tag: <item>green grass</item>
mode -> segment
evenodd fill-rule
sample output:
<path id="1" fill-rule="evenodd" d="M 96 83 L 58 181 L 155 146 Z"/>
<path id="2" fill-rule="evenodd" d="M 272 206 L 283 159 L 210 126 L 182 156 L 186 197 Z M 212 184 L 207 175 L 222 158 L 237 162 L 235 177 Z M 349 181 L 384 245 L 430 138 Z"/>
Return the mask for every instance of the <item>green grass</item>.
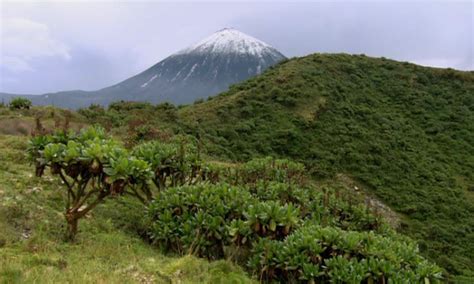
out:
<path id="1" fill-rule="evenodd" d="M 63 206 L 59 183 L 49 175 L 42 178 L 32 177 L 33 169 L 25 160 L 26 137 L 12 136 L 0 136 L 0 158 L 1 162 L 0 179 L 0 283 L 223 283 L 247 283 L 252 282 L 241 269 L 227 261 L 210 262 L 190 256 L 180 257 L 166 256 L 152 246 L 143 241 L 129 224 L 132 217 L 121 215 L 129 208 L 140 211 L 137 204 L 126 200 L 121 202 L 110 201 L 102 205 L 89 216 L 82 220 L 79 225 L 79 235 L 76 243 L 64 242 L 64 225 Z"/>

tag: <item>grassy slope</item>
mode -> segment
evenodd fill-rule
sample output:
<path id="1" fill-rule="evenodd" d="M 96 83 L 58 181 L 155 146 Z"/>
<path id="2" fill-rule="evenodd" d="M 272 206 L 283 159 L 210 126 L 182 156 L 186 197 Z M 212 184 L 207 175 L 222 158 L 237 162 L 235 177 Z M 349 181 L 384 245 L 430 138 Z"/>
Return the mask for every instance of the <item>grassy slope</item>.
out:
<path id="1" fill-rule="evenodd" d="M 294 59 L 281 64 L 258 77 L 232 87 L 228 92 L 204 102 L 180 109 L 180 119 L 184 128 L 203 137 L 210 154 L 233 160 L 243 160 L 260 155 L 274 155 L 288 157 L 305 162 L 317 176 L 329 177 L 342 173 L 352 176 L 397 211 L 405 215 L 401 230 L 420 241 L 422 251 L 453 274 L 474 277 L 474 73 L 444 69 L 429 68 L 383 59 L 377 59 L 361 56 L 316 54 L 307 57 Z"/>
<path id="2" fill-rule="evenodd" d="M 130 220 L 122 220 L 128 216 L 127 208 L 137 206 L 133 203 L 111 201 L 98 207 L 89 218 L 81 220 L 78 243 L 70 244 L 63 241 L 63 230 L 64 221 L 59 182 L 48 175 L 43 178 L 32 177 L 32 168 L 26 161 L 24 155 L 26 144 L 26 137 L 0 135 L 0 283 L 163 283 L 213 283 L 231 280 L 235 283 L 251 282 L 240 269 L 225 261 L 209 262 L 189 256 L 180 258 L 164 256 L 154 248 L 145 243 L 128 228 L 123 228 L 123 224 L 129 224 Z"/>

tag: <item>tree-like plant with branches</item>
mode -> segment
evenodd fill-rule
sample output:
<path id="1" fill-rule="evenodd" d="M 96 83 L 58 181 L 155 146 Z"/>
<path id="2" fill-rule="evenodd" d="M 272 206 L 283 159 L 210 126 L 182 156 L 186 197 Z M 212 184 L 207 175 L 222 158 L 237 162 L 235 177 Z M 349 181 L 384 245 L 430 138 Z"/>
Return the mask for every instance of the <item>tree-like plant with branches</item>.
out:
<path id="1" fill-rule="evenodd" d="M 43 176 L 45 168 L 50 168 L 52 174 L 59 177 L 66 190 L 66 204 L 65 217 L 68 224 L 67 236 L 68 240 L 74 240 L 78 229 L 78 221 L 108 197 L 128 194 L 137 198 L 145 204 L 152 198 L 148 183 L 152 175 L 148 162 L 130 156 L 127 150 L 118 142 L 107 137 L 103 128 L 92 127 L 83 130 L 78 134 L 71 132 L 67 133 L 63 131 L 51 135 L 34 137 L 29 142 L 28 153 L 31 160 L 35 164 L 37 176 Z"/>

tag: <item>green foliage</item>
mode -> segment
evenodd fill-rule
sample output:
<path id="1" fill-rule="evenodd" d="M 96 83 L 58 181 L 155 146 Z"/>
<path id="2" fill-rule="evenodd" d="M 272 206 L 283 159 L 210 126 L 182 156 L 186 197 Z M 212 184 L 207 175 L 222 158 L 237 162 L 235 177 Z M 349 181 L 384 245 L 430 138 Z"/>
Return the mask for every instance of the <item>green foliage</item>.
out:
<path id="1" fill-rule="evenodd" d="M 91 104 L 88 108 L 82 108 L 77 110 L 78 113 L 86 118 L 90 120 L 97 120 L 100 116 L 104 115 L 105 111 L 104 107 L 100 106 L 102 105 Z"/>
<path id="2" fill-rule="evenodd" d="M 19 97 L 12 99 L 9 104 L 10 109 L 29 109 L 32 105 L 31 101 L 25 98 Z"/>
<path id="3" fill-rule="evenodd" d="M 74 243 L 64 242 L 61 230 L 64 221 L 61 217 L 64 207 L 61 197 L 63 186 L 46 171 L 41 179 L 31 175 L 31 168 L 23 155 L 26 150 L 28 140 L 25 136 L 0 135 L 0 283 L 165 283 L 254 283 L 240 267 L 224 260 L 211 262 L 191 256 L 178 257 L 174 256 L 166 256 L 143 240 L 137 233 L 143 226 L 143 205 L 134 199 L 126 197 L 108 201 L 95 208 L 89 218 L 81 219 L 80 234 Z"/>
<path id="4" fill-rule="evenodd" d="M 275 281 L 287 283 L 299 281 L 349 283 L 364 283 L 411 282 L 415 283 L 441 280 L 441 269 L 425 260 L 418 253 L 418 248 L 413 242 L 393 236 L 383 236 L 377 235 L 372 232 L 361 232 L 345 231 L 337 228 L 323 227 L 316 225 L 309 225 L 298 230 L 282 241 L 272 240 L 262 238 L 252 249 L 252 255 L 247 263 L 250 269 L 263 280 L 270 282 Z"/>
<path id="5" fill-rule="evenodd" d="M 386 227 L 368 227 L 359 223 L 367 213 L 363 210 L 353 210 L 342 200 L 333 198 L 325 204 L 325 195 L 306 188 L 298 191 L 293 184 L 274 182 L 267 186 L 265 180 L 259 180 L 258 185 L 240 186 L 201 184 L 190 186 L 172 187 L 161 193 L 149 206 L 148 213 L 152 222 L 151 237 L 161 248 L 181 254 L 192 254 L 213 259 L 229 257 L 240 263 L 248 263 L 248 267 L 260 280 L 285 282 L 292 281 L 332 281 L 336 280 L 344 282 L 379 281 L 397 281 L 409 279 L 414 282 L 441 279 L 441 270 L 436 266 L 426 261 L 419 255 L 417 245 L 408 239 L 403 239 Z M 356 229 L 362 232 L 342 230 L 336 227 Z M 354 222 L 353 226 L 341 223 L 342 218 L 347 222 Z M 332 227 L 321 227 L 323 220 Z M 296 200 L 293 204 L 287 200 Z"/>
<path id="6" fill-rule="evenodd" d="M 165 104 L 156 106 L 123 102 L 88 120 L 100 123 L 122 137 L 128 127 L 140 130 L 134 143 L 151 139 L 159 139 L 161 144 L 174 144 L 172 153 L 178 153 L 180 143 L 166 138 L 148 138 L 147 133 L 154 129 L 164 129 L 170 133 L 185 133 L 195 136 L 199 142 L 195 144 L 198 153 L 222 160 L 246 161 L 259 157 L 269 156 L 296 161 L 305 165 L 297 173 L 311 174 L 313 178 L 333 179 L 340 173 L 349 176 L 391 207 L 403 215 L 400 231 L 418 240 L 422 254 L 435 261 L 452 274 L 474 277 L 473 246 L 474 211 L 472 190 L 474 166 L 473 154 L 474 126 L 473 106 L 474 78 L 472 73 L 422 67 L 411 64 L 360 56 L 317 54 L 287 61 L 250 80 L 231 87 L 228 92 L 198 104 L 178 108 Z M 344 231 L 374 231 L 385 236 L 387 230 L 377 215 L 349 201 L 341 201 L 339 194 L 329 188 L 310 193 L 306 178 L 288 178 L 287 174 L 260 164 L 258 160 L 250 162 L 247 169 L 241 165 L 229 167 L 221 163 L 203 162 L 200 158 L 181 168 L 174 163 L 175 172 L 185 169 L 188 177 L 185 187 L 207 181 L 214 183 L 225 182 L 250 194 L 255 201 L 248 205 L 258 206 L 272 214 L 290 203 L 299 211 L 299 223 L 292 232 L 309 222 L 339 228 Z M 260 236 L 264 229 L 259 229 L 257 235 L 242 212 L 242 217 L 230 221 L 232 229 L 222 229 L 232 233 L 230 245 L 249 246 L 243 250 L 248 252 L 254 239 L 265 238 L 280 242 L 278 235 Z M 357 271 L 366 269 L 352 260 L 335 260 L 333 267 L 337 270 L 353 266 Z M 166 186 L 181 184 L 180 172 L 172 176 L 166 175 Z M 266 234 L 278 223 L 268 224 L 264 215 L 261 220 Z M 67 145 L 67 137 L 58 135 L 53 142 Z M 147 123 L 144 129 L 132 127 L 137 119 Z M 43 150 L 45 143 L 37 140 L 31 147 Z M 157 169 L 168 162 L 158 162 L 152 168 L 155 178 Z M 306 266 L 309 275 L 318 273 L 313 266 Z M 146 155 L 136 155 L 132 154 L 143 161 Z M 351 261 L 351 266 L 336 264 Z M 350 282 L 359 279 L 345 279 Z M 74 150 L 69 154 L 74 158 Z"/>
<path id="7" fill-rule="evenodd" d="M 303 181 L 305 168 L 303 164 L 294 162 L 286 159 L 277 159 L 270 157 L 253 159 L 243 164 L 241 168 L 241 173 L 244 183 L 254 183 L 259 180 L 275 181 L 282 182 L 292 182 L 302 183 Z"/>
<path id="8" fill-rule="evenodd" d="M 259 76 L 237 85 L 225 93 L 206 102 L 184 108 L 180 112 L 180 124 L 189 134 L 201 133 L 206 154 L 224 159 L 242 161 L 268 155 L 302 162 L 313 177 L 329 179 L 340 173 L 350 175 L 392 208 L 406 216 L 402 225 L 402 231 L 420 241 L 423 254 L 438 262 L 452 274 L 474 276 L 474 238 L 470 228 L 474 228 L 474 198 L 469 189 L 474 182 L 474 96 L 474 73 L 421 67 L 411 64 L 361 56 L 316 54 L 285 62 Z M 278 100 L 286 95 L 294 99 L 296 103 L 290 108 Z"/>
<path id="9" fill-rule="evenodd" d="M 151 104 L 147 102 L 136 102 L 130 101 L 132 102 L 121 101 L 117 101 L 119 102 L 114 102 L 110 104 L 109 103 L 108 109 L 110 110 L 121 111 L 140 110 L 144 110 L 152 108 Z"/>
<path id="10" fill-rule="evenodd" d="M 40 177 L 44 174 L 44 168 L 49 167 L 53 175 L 58 175 L 61 179 L 67 192 L 65 217 L 68 223 L 68 238 L 73 239 L 77 232 L 78 220 L 83 217 L 109 196 L 128 194 L 133 195 L 145 203 L 152 198 L 148 182 L 152 175 L 149 164 L 145 161 L 129 156 L 128 151 L 117 142 L 107 137 L 104 130 L 99 127 L 84 128 L 79 134 L 60 132 L 52 135 L 32 137 L 27 150 L 30 159 L 36 166 L 36 175 Z"/>
<path id="11" fill-rule="evenodd" d="M 133 155 L 149 163 L 154 174 L 152 180 L 156 187 L 161 190 L 169 186 L 174 186 L 194 183 L 200 172 L 200 165 L 201 163 L 198 149 L 193 141 L 188 141 L 190 137 L 176 137 L 169 143 L 165 143 L 156 141 L 145 143 L 134 148 Z"/>
<path id="12" fill-rule="evenodd" d="M 236 187 L 231 187 L 227 185 L 211 185 L 202 184 L 193 186 L 185 186 L 167 189 L 149 206 L 148 210 L 154 223 L 152 230 L 152 238 L 164 248 L 180 253 L 193 253 L 197 255 L 215 259 L 224 257 L 224 246 L 229 245 L 230 241 L 228 224 L 233 220 L 242 216 L 244 206 L 252 201 L 250 194 L 243 191 Z"/>

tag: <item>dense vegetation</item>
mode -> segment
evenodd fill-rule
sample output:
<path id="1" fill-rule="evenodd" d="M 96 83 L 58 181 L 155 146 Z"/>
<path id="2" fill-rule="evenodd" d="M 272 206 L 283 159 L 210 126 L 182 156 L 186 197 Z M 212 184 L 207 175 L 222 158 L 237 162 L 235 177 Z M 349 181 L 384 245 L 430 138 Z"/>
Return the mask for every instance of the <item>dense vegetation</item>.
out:
<path id="1" fill-rule="evenodd" d="M 345 173 L 356 179 L 397 211 L 405 215 L 401 230 L 419 241 L 423 253 L 454 274 L 474 275 L 474 73 L 421 67 L 416 65 L 362 56 L 336 55 L 313 55 L 288 61 L 258 77 L 233 87 L 230 91 L 207 102 L 184 108 L 181 112 L 183 128 L 202 136 L 211 154 L 235 160 L 242 160 L 261 155 L 274 155 L 295 159 L 302 162 L 318 177 L 332 177 L 338 173 Z"/>
<path id="2" fill-rule="evenodd" d="M 474 276 L 474 192 L 474 73 L 445 69 L 430 68 L 384 59 L 378 59 L 361 56 L 317 54 L 305 57 L 293 59 L 280 64 L 257 77 L 232 87 L 228 92 L 204 102 L 197 102 L 193 105 L 179 108 L 164 104 L 156 106 L 144 103 L 119 103 L 99 113 L 87 110 L 81 111 L 93 121 L 101 122 L 118 133 L 128 133 L 126 140 L 133 142 L 185 132 L 200 138 L 208 155 L 234 161 L 245 161 L 254 157 L 270 155 L 290 158 L 304 163 L 313 176 L 322 179 L 331 179 L 341 173 L 352 177 L 365 189 L 379 197 L 402 215 L 401 231 L 418 240 L 423 253 L 455 275 Z"/>
<path id="3" fill-rule="evenodd" d="M 67 240 L 74 240 L 78 229 L 78 220 L 111 197 L 128 194 L 147 206 L 148 216 L 139 216 L 134 222 L 142 225 L 141 231 L 147 233 L 164 250 L 182 254 L 190 254 L 217 260 L 225 258 L 245 266 L 259 279 L 266 282 L 331 281 L 385 282 L 406 279 L 413 281 L 435 281 L 441 279 L 441 270 L 420 256 L 416 244 L 397 235 L 368 207 L 343 201 L 340 195 L 326 189 L 320 190 L 311 185 L 305 174 L 304 165 L 285 160 L 276 160 L 272 158 L 255 159 L 240 165 L 227 165 L 204 162 L 200 159 L 199 149 L 182 137 L 170 143 L 153 142 L 138 145 L 130 152 L 105 134 L 101 127 L 84 128 L 80 133 L 60 131 L 55 133 L 35 136 L 30 141 L 28 151 L 30 159 L 35 165 L 36 176 L 41 177 L 47 168 L 62 181 L 66 206 Z M 280 252 L 279 245 L 286 247 L 299 246 L 282 256 L 274 258 Z"/>
<path id="4" fill-rule="evenodd" d="M 0 283 L 193 283 L 254 283 L 239 266 L 225 260 L 211 262 L 191 256 L 178 257 L 165 255 L 142 239 L 137 233 L 144 226 L 142 222 L 144 212 L 142 203 L 135 198 L 124 196 L 113 199 L 109 199 L 92 210 L 80 221 L 78 235 L 74 243 L 64 241 L 65 223 L 64 217 L 66 190 L 57 175 L 51 175 L 50 170 L 46 170 L 42 177 L 35 177 L 34 171 L 25 154 L 29 138 L 22 136 L 0 135 L 0 214 Z M 42 121 L 48 126 L 51 121 Z"/>
<path id="5" fill-rule="evenodd" d="M 153 197 L 145 220 L 142 213 L 128 213 L 141 220 L 140 224 L 126 221 L 134 232 L 149 238 L 163 250 L 180 254 L 190 253 L 211 259 L 228 258 L 241 265 L 257 279 L 284 281 L 291 279 L 354 282 L 410 279 L 417 280 L 438 278 L 437 268 L 419 256 L 415 242 L 397 234 L 382 221 L 378 212 L 351 200 L 356 191 L 373 194 L 399 213 L 399 230 L 419 243 L 420 253 L 446 270 L 448 279 L 471 282 L 474 276 L 474 73 L 437 69 L 363 56 L 317 54 L 283 62 L 260 76 L 232 87 L 220 96 L 179 108 L 169 104 L 152 105 L 147 103 L 117 102 L 105 109 L 95 105 L 71 114 L 73 127 L 85 123 L 99 123 L 124 144 L 125 155 L 146 163 L 152 173 L 147 186 L 153 190 Z M 353 181 L 348 191 L 337 191 L 340 175 Z M 293 170 L 279 168 L 277 161 L 291 163 Z M 41 115 L 48 117 L 59 111 L 46 108 Z M 20 110 L 23 115 L 39 115 L 33 110 Z M 183 137 L 193 145 L 183 150 Z M 291 160 L 255 159 L 267 156 Z M 10 119 L 14 119 L 10 112 L 0 109 Z M 227 162 L 211 162 L 217 159 Z"/>

